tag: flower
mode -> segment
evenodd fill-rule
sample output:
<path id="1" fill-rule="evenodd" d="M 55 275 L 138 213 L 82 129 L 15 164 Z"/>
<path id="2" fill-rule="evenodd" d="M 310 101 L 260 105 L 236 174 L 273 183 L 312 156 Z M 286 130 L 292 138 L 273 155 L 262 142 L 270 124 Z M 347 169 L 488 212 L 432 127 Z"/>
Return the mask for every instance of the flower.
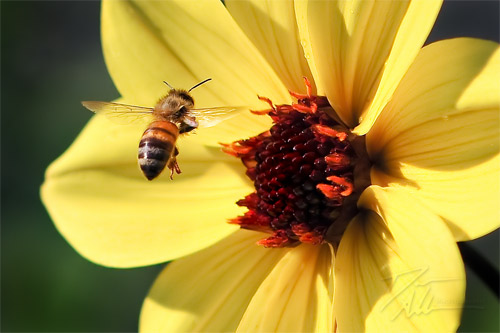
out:
<path id="1" fill-rule="evenodd" d="M 141 130 L 138 126 L 115 125 L 100 116 L 94 117 L 66 153 L 49 167 L 41 196 L 59 231 L 80 254 L 99 264 L 116 267 L 134 267 L 173 260 L 158 277 L 142 307 L 141 331 L 299 331 L 418 330 L 450 331 L 458 328 L 465 287 L 464 268 L 455 242 L 475 239 L 499 227 L 499 93 L 500 52 L 497 43 L 467 38 L 440 41 L 421 48 L 439 11 L 440 1 L 387 2 L 313 1 L 278 2 L 226 1 L 227 9 L 218 1 L 180 1 L 140 2 L 103 1 L 102 13 L 102 39 L 108 69 L 126 104 L 152 105 L 164 92 L 163 79 L 178 87 L 188 87 L 210 76 L 214 81 L 194 93 L 197 106 L 244 105 L 256 111 L 263 108 L 255 94 L 268 97 L 275 105 L 290 104 L 288 90 L 304 93 L 303 76 L 314 79 L 312 90 L 326 99 L 350 134 L 367 139 L 364 147 L 371 163 L 370 185 L 363 190 L 356 203 L 357 210 L 338 241 L 268 249 L 254 244 L 267 235 L 224 223 L 246 211 L 233 203 L 255 191 L 239 160 L 221 153 L 217 142 L 231 143 L 266 131 L 272 126 L 267 117 L 245 113 L 179 141 L 179 164 L 183 173 L 176 178 L 147 182 L 137 169 L 136 152 Z"/>

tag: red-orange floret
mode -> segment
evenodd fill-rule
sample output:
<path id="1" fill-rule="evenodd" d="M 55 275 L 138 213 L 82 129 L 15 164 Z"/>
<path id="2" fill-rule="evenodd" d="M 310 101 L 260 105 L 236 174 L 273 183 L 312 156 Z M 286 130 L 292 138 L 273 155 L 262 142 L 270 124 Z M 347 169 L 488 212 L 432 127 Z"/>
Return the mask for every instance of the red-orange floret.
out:
<path id="1" fill-rule="evenodd" d="M 247 175 L 254 183 L 255 191 L 236 203 L 249 209 L 245 214 L 229 221 L 246 229 L 267 232 L 272 235 L 257 243 L 266 247 L 276 247 L 291 246 L 301 243 L 320 244 L 325 241 L 325 236 L 328 229 L 341 214 L 343 201 L 353 192 L 353 160 L 356 156 L 349 140 L 349 131 L 321 110 L 329 105 L 325 97 L 313 95 L 311 85 L 306 79 L 307 95 L 291 93 L 298 101 L 291 105 L 274 105 L 268 98 L 258 97 L 271 107 L 262 111 L 252 111 L 253 113 L 270 116 L 274 123 L 270 130 L 249 139 L 223 145 L 223 151 L 241 159 L 247 168 Z"/>

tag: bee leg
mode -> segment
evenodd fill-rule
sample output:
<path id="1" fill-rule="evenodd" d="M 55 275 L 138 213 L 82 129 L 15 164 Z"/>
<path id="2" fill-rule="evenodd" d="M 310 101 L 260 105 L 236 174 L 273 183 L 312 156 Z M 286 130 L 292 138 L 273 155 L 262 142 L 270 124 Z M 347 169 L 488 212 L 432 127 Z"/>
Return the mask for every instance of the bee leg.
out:
<path id="1" fill-rule="evenodd" d="M 173 179 L 174 172 L 178 174 L 182 173 L 181 172 L 180 168 L 176 160 L 176 156 L 180 153 L 179 152 L 176 146 L 174 152 L 174 153 L 169 162 L 168 163 L 168 167 L 171 171 L 170 178 L 172 181 Z"/>
<path id="2" fill-rule="evenodd" d="M 178 174 L 182 173 L 181 172 L 180 168 L 175 158 L 173 158 L 169 163 L 168 168 L 171 170 L 170 179 L 174 180 L 173 179 L 174 172 Z"/>

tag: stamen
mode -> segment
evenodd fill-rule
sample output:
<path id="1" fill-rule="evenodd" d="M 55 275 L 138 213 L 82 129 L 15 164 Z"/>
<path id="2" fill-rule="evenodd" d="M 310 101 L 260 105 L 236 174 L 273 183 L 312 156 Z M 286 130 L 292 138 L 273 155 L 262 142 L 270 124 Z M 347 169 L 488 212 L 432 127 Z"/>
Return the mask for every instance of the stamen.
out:
<path id="1" fill-rule="evenodd" d="M 275 110 L 275 108 L 272 102 L 269 98 L 260 96 L 257 96 L 259 100 L 263 101 L 270 105 L 271 109 L 274 110 Z"/>
<path id="2" fill-rule="evenodd" d="M 332 128 L 319 124 L 317 124 L 313 126 L 313 128 L 317 134 L 326 135 L 331 137 L 335 137 L 339 138 L 340 141 L 345 141 L 343 140 L 347 139 L 348 134 L 343 131 L 340 131 L 340 132 Z"/>
<path id="3" fill-rule="evenodd" d="M 327 177 L 327 179 L 333 182 L 338 185 L 339 185 L 345 189 L 344 191 L 340 192 L 340 195 L 344 196 L 348 196 L 352 193 L 353 189 L 353 185 L 350 181 L 345 178 L 334 176 L 329 176 L 331 177 Z"/>
<path id="4" fill-rule="evenodd" d="M 339 169 L 345 168 L 349 166 L 350 164 L 350 159 L 348 155 L 342 154 L 341 154 L 334 152 L 335 153 L 326 156 L 325 159 L 326 163 L 330 166 Z"/>
<path id="5" fill-rule="evenodd" d="M 277 230 L 273 235 L 265 239 L 261 240 L 256 243 L 259 245 L 263 245 L 264 247 L 273 248 L 283 247 L 290 244 L 290 240 L 286 234 L 287 233 L 283 230 Z"/>

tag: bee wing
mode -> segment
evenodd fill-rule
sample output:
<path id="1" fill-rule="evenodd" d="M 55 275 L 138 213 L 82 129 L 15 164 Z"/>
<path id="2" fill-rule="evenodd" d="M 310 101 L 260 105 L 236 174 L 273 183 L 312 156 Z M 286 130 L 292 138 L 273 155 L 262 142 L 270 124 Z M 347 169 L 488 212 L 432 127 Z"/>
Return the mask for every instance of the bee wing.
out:
<path id="1" fill-rule="evenodd" d="M 102 114 L 115 123 L 126 124 L 146 123 L 151 121 L 151 117 L 154 109 L 149 107 L 144 107 L 110 102 L 92 101 L 82 101 L 82 105 L 91 111 L 97 114 Z"/>
<path id="2" fill-rule="evenodd" d="M 198 122 L 200 127 L 211 127 L 225 120 L 229 119 L 233 117 L 242 111 L 248 111 L 248 107 L 240 106 L 229 106 L 225 107 L 219 107 L 201 108 L 191 109 L 190 114 L 195 117 Z"/>

